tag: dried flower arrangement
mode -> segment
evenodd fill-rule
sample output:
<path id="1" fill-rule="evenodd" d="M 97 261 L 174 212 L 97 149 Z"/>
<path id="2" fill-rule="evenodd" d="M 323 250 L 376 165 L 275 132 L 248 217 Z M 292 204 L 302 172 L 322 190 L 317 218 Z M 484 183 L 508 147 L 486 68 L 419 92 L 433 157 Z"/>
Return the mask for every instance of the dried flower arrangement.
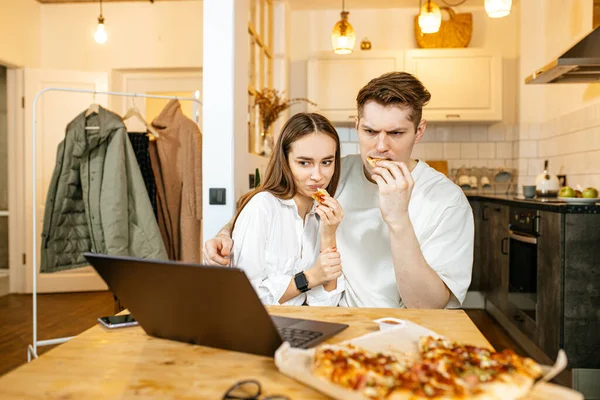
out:
<path id="1" fill-rule="evenodd" d="M 299 98 L 287 99 L 283 97 L 283 92 L 280 92 L 274 89 L 264 88 L 255 94 L 255 100 L 254 107 L 259 106 L 260 117 L 263 124 L 263 130 L 266 132 L 272 124 L 276 121 L 280 114 L 292 105 L 303 101 L 315 106 L 316 104 L 305 98 Z"/>

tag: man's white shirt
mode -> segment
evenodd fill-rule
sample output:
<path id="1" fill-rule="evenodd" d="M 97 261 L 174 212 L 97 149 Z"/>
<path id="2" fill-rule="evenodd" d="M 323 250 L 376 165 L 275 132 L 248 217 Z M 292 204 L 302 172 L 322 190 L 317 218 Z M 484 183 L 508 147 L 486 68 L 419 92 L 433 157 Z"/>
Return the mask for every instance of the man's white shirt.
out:
<path id="1" fill-rule="evenodd" d="M 337 230 L 337 246 L 341 256 L 345 290 L 340 305 L 351 307 L 404 307 L 397 288 L 388 230 L 379 209 L 378 186 L 365 178 L 362 161 L 359 155 L 349 155 L 342 159 L 341 178 L 336 197 L 344 211 L 344 218 Z M 409 216 L 426 262 L 440 277 L 450 290 L 451 294 L 447 307 L 461 307 L 471 280 L 474 238 L 474 224 L 472 210 L 462 190 L 445 176 L 419 160 L 411 174 L 415 183 L 408 208 Z"/>

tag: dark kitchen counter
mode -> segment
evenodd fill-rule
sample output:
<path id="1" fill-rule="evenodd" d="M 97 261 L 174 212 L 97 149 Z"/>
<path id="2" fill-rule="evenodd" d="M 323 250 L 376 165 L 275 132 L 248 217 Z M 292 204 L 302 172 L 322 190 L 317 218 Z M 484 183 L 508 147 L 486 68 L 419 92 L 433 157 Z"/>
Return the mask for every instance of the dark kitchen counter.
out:
<path id="1" fill-rule="evenodd" d="M 465 190 L 465 194 L 469 201 L 483 201 L 504 204 L 511 206 L 515 206 L 534 209 L 538 210 L 569 214 L 600 214 L 600 202 L 588 204 L 575 204 L 563 202 L 556 198 L 548 198 L 543 200 L 535 199 L 526 199 L 522 196 L 516 195 L 487 194 L 477 193 L 470 193 Z"/>

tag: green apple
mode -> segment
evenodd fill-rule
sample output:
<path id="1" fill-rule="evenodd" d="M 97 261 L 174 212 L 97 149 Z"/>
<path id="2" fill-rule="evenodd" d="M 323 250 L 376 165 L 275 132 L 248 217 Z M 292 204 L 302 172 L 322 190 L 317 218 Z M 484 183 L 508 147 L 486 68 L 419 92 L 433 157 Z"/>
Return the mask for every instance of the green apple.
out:
<path id="1" fill-rule="evenodd" d="M 575 192 L 571 187 L 565 186 L 560 189 L 559 196 L 562 197 L 575 197 Z"/>
<path id="2" fill-rule="evenodd" d="M 598 190 L 594 188 L 590 187 L 587 188 L 582 191 L 582 197 L 585 198 L 598 198 Z"/>

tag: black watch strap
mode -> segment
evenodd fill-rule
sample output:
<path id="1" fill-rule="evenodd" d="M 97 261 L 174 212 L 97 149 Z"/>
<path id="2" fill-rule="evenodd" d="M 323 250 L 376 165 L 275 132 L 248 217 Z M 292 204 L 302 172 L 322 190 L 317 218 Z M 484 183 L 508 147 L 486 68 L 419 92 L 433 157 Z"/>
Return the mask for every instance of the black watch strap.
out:
<path id="1" fill-rule="evenodd" d="M 308 288 L 309 283 L 304 272 L 298 272 L 294 277 L 294 281 L 296 286 L 299 291 L 303 293 L 309 291 L 307 290 L 311 290 Z"/>

